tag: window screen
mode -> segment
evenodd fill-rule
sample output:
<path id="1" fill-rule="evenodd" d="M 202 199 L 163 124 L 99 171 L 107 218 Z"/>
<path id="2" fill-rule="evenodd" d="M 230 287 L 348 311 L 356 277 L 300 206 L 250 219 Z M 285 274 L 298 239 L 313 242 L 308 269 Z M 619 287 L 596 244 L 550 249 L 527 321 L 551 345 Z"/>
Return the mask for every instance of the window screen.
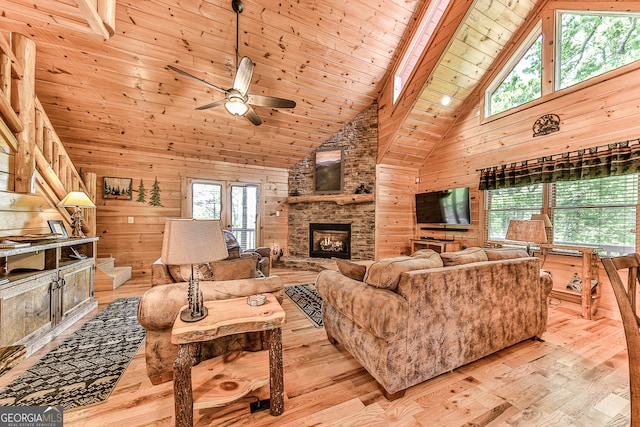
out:
<path id="1" fill-rule="evenodd" d="M 535 185 L 521 187 L 490 190 L 487 200 L 487 210 L 488 240 L 504 240 L 510 220 L 515 219 L 530 219 L 532 214 L 536 214 L 541 212 L 543 201 L 543 184 L 533 184 Z"/>
<path id="2" fill-rule="evenodd" d="M 638 202 L 638 174 L 627 175 L 587 180 L 560 182 L 556 183 L 554 191 L 553 225 L 554 244 L 596 246 L 602 248 L 601 254 L 615 256 L 635 252 L 636 220 L 636 210 Z"/>

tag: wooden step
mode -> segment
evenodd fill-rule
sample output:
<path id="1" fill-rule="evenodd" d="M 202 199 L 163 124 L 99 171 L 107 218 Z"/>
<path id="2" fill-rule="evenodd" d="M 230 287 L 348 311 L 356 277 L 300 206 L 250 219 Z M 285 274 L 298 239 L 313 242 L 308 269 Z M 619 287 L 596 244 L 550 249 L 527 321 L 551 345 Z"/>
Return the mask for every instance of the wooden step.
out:
<path id="1" fill-rule="evenodd" d="M 115 258 L 110 257 L 106 257 L 104 258 L 100 258 L 96 259 L 96 268 L 98 268 L 104 271 L 106 271 L 114 268 L 115 266 Z"/>
<path id="2" fill-rule="evenodd" d="M 123 284 L 131 278 L 131 274 L 132 268 L 128 266 L 121 266 L 115 267 L 115 258 L 98 258 L 96 261 L 96 265 L 94 289 L 97 291 L 114 290 Z"/>

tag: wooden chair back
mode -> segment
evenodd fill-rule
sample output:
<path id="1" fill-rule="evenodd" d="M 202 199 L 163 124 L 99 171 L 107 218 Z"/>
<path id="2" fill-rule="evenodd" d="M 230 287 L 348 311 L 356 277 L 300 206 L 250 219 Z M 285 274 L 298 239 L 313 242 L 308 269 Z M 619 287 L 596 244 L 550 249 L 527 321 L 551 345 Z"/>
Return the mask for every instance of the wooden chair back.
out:
<path id="1" fill-rule="evenodd" d="M 621 314 L 627 345 L 629 364 L 631 410 L 631 427 L 640 427 L 640 321 L 637 308 L 637 284 L 640 279 L 640 254 L 636 253 L 630 255 L 613 258 L 603 258 L 602 262 L 611 284 Z M 627 281 L 626 286 L 620 275 L 620 270 L 627 270 Z"/>

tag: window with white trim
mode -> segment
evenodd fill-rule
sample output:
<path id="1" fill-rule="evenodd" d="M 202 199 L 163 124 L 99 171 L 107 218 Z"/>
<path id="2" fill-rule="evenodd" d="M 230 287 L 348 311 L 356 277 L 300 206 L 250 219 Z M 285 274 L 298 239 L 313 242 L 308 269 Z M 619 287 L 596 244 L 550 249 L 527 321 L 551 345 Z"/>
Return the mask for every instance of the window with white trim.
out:
<path id="1" fill-rule="evenodd" d="M 543 15 L 545 19 L 553 20 L 553 25 L 543 27 L 555 33 L 545 33 L 540 22 L 515 51 L 486 88 L 484 99 L 484 116 L 488 117 L 529 103 L 553 92 L 563 90 L 592 78 L 602 75 L 632 63 L 640 59 L 640 11 L 600 11 L 570 10 L 566 9 L 553 11 L 548 15 Z M 542 70 L 550 70 L 544 77 L 554 84 L 542 86 Z M 571 6 L 568 2 L 562 6 Z M 630 8 L 639 8 L 636 4 Z"/>
<path id="2" fill-rule="evenodd" d="M 556 83 L 557 89 L 562 89 L 623 66 L 640 59 L 640 32 L 639 13 L 562 11 L 557 19 L 559 44 L 557 42 L 556 63 L 558 67 Z"/>
<path id="3" fill-rule="evenodd" d="M 529 35 L 526 40 L 510 59 L 507 64 L 489 86 L 485 93 L 486 100 L 485 104 L 487 117 L 524 104 L 542 96 L 542 30 L 540 22 Z"/>
<path id="4" fill-rule="evenodd" d="M 594 246 L 603 249 L 599 254 L 615 256 L 636 252 L 636 227 L 638 211 L 638 174 L 627 175 L 576 181 L 565 181 L 547 184 L 537 184 L 529 186 L 491 190 L 487 190 L 485 212 L 487 216 L 486 226 L 488 239 L 496 241 L 504 240 L 509 221 L 513 219 L 530 219 L 532 213 L 547 213 L 552 221 L 552 242 L 557 245 Z M 547 207 L 542 206 L 545 192 L 549 194 Z"/>

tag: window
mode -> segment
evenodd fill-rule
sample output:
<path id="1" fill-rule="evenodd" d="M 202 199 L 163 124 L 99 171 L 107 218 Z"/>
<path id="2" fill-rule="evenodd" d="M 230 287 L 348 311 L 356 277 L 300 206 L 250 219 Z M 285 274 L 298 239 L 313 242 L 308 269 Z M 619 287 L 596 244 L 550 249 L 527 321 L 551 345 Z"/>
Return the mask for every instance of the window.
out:
<path id="1" fill-rule="evenodd" d="M 543 203 L 543 184 L 530 185 L 532 186 L 511 188 L 507 188 L 488 191 L 486 214 L 487 212 L 488 235 L 488 240 L 504 240 L 510 220 L 515 219 L 529 219 L 532 214 L 540 213 Z"/>
<path id="2" fill-rule="evenodd" d="M 553 224 L 553 243 L 559 245 L 596 246 L 602 249 L 602 255 L 616 256 L 635 252 L 636 244 L 636 215 L 638 203 L 638 174 L 627 175 L 587 180 L 559 182 L 551 184 L 539 184 L 522 187 L 488 190 L 486 199 L 487 235 L 489 240 L 504 240 L 509 221 L 513 219 L 529 219 L 533 213 L 543 212 L 543 196 L 546 190 L 551 194 L 548 211 Z"/>
<path id="3" fill-rule="evenodd" d="M 417 63 L 450 1 L 451 0 L 437 0 L 430 3 L 429 7 L 423 16 L 419 26 L 415 34 L 394 75 L 394 81 L 393 102 L 395 103 L 406 83 L 409 79 Z"/>
<path id="4" fill-rule="evenodd" d="M 251 186 L 233 185 L 231 188 L 231 230 L 238 240 L 243 249 L 256 248 L 256 229 L 258 210 L 258 190 L 256 186 Z"/>
<path id="5" fill-rule="evenodd" d="M 221 219 L 222 197 L 222 185 L 218 184 L 210 183 L 193 182 L 192 187 L 192 218 L 197 219 L 213 219 L 217 220 Z"/>
<path id="6" fill-rule="evenodd" d="M 638 18 L 640 14 L 626 13 L 563 12 L 558 20 L 559 50 L 557 54 L 559 67 L 557 85 L 559 90 L 623 66 L 640 58 L 640 29 L 638 25 Z"/>
<path id="7" fill-rule="evenodd" d="M 488 115 L 496 114 L 521 105 L 541 97 L 542 93 L 542 40 L 541 27 L 539 24 L 534 31 L 528 36 L 527 41 L 516 53 L 508 63 L 512 67 L 505 67 L 505 71 L 512 70 L 504 77 L 504 72 L 499 74 L 486 92 Z"/>
<path id="8" fill-rule="evenodd" d="M 523 41 L 486 89 L 484 99 L 484 115 L 488 117 L 525 104 L 550 94 L 624 66 L 640 59 L 640 12 L 615 12 L 572 10 L 544 12 L 542 17 L 555 23 L 544 28 L 555 29 L 555 34 L 543 33 L 540 22 L 529 36 Z M 543 80 L 555 83 L 542 86 Z"/>
<path id="9" fill-rule="evenodd" d="M 258 223 L 259 219 L 259 185 L 206 180 L 186 178 L 187 183 L 186 187 L 188 192 L 183 209 L 184 216 L 196 219 L 215 219 L 220 220 L 223 228 L 230 231 L 235 236 L 243 250 L 258 247 L 260 240 Z"/>
<path id="10" fill-rule="evenodd" d="M 572 244 L 601 247 L 605 254 L 615 256 L 635 252 L 636 210 L 638 202 L 638 174 L 631 174 L 604 178 L 576 181 L 559 182 L 555 184 L 555 200 L 553 212 L 553 227 L 554 243 L 559 244 Z"/>

